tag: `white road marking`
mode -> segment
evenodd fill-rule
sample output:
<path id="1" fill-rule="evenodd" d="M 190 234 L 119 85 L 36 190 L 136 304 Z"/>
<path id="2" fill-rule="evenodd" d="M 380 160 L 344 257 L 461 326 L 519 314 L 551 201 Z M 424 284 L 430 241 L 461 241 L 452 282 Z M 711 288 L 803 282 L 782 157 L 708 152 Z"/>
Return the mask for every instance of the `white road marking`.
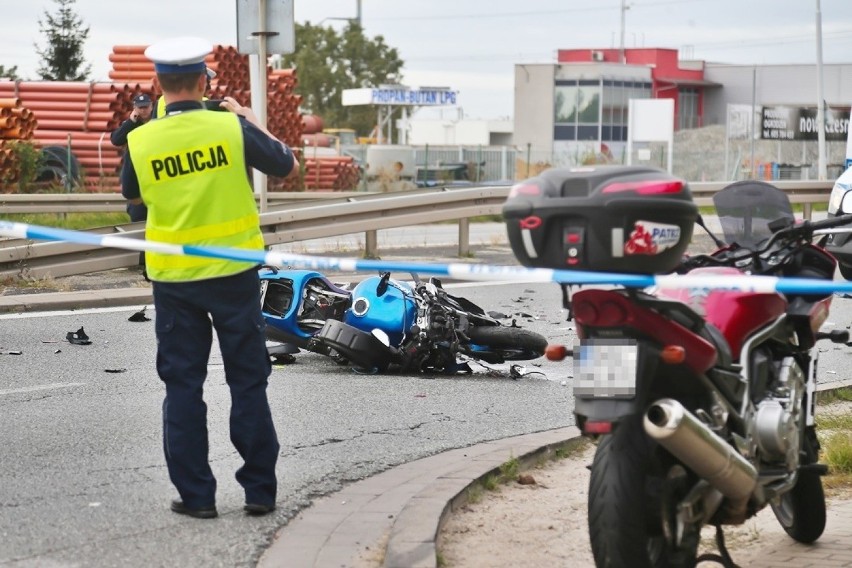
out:
<path id="1" fill-rule="evenodd" d="M 126 312 L 130 314 L 140 310 L 142 303 L 131 306 L 124 306 L 70 310 L 57 311 L 31 312 L 0 314 L 0 320 L 9 319 L 20 319 L 77 315 L 84 315 L 115 312 Z M 153 311 L 153 306 L 148 304 L 148 310 Z"/>
<path id="2" fill-rule="evenodd" d="M 83 386 L 87 383 L 53 383 L 55 384 L 39 385 L 15 389 L 10 389 L 0 390 L 0 395 L 15 394 L 33 392 L 56 389 Z"/>

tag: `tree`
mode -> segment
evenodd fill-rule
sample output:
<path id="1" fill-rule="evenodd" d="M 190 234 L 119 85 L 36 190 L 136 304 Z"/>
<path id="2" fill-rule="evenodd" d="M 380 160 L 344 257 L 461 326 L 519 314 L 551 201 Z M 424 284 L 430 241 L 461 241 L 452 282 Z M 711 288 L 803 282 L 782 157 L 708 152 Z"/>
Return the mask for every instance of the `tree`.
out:
<path id="1" fill-rule="evenodd" d="M 296 25 L 296 52 L 282 57 L 283 67 L 296 67 L 298 83 L 297 92 L 303 97 L 302 106 L 306 112 L 320 116 L 326 126 L 340 128 L 352 128 L 362 135 L 369 135 L 376 123 L 376 108 L 368 106 L 342 106 L 342 93 L 343 89 L 371 87 L 399 82 L 404 63 L 399 57 L 397 50 L 388 46 L 381 35 L 370 39 L 366 37 L 361 26 L 352 20 L 340 34 L 332 28 L 312 25 L 308 22 Z"/>
<path id="2" fill-rule="evenodd" d="M 72 10 L 76 0 L 53 0 L 58 6 L 55 14 L 44 12 L 45 21 L 39 19 L 39 29 L 45 36 L 47 44 L 43 50 L 36 44 L 36 51 L 43 60 L 37 72 L 43 80 L 58 81 L 82 81 L 87 79 L 91 71 L 91 65 L 86 65 L 83 55 L 83 46 L 89 34 L 89 27 L 83 25 L 82 19 Z"/>
<path id="3" fill-rule="evenodd" d="M 17 66 L 12 66 L 7 69 L 4 65 L 0 65 L 0 79 L 18 80 L 20 78 L 17 71 Z"/>

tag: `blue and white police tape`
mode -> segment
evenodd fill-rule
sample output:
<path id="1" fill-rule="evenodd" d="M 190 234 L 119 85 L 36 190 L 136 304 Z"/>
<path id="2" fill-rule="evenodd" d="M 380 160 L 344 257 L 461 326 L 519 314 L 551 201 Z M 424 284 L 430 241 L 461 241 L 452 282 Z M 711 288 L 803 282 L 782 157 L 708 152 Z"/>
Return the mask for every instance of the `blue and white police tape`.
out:
<path id="1" fill-rule="evenodd" d="M 559 270 L 493 265 L 458 263 L 443 264 L 310 256 L 280 252 L 259 251 L 231 248 L 180 245 L 109 235 L 103 235 L 0 220 L 0 236 L 40 240 L 61 241 L 87 245 L 166 254 L 199 256 L 313 270 L 336 270 L 348 272 L 371 271 L 410 272 L 450 277 L 463 280 L 514 282 L 548 282 L 577 285 L 617 285 L 632 288 L 644 288 L 656 286 L 672 289 L 695 289 L 702 290 L 719 289 L 740 291 L 821 294 L 840 292 L 852 293 L 852 282 L 797 278 L 782 278 L 763 276 L 664 275 L 660 276 L 582 271 Z"/>

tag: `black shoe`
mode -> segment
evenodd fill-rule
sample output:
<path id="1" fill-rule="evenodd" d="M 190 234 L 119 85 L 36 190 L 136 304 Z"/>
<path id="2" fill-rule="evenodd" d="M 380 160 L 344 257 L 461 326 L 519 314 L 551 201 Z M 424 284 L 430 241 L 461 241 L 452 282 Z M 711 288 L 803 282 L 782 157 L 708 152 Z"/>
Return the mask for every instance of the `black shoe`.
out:
<path id="1" fill-rule="evenodd" d="M 255 516 L 263 516 L 273 512 L 276 508 L 274 504 L 270 505 L 266 505 L 253 503 L 248 503 L 244 506 L 244 510 L 248 515 Z"/>
<path id="2" fill-rule="evenodd" d="M 215 506 L 199 508 L 200 509 L 193 509 L 187 508 L 181 500 L 173 500 L 171 503 L 171 511 L 180 514 L 189 516 L 194 518 L 205 519 L 211 519 L 217 517 L 218 514 Z"/>

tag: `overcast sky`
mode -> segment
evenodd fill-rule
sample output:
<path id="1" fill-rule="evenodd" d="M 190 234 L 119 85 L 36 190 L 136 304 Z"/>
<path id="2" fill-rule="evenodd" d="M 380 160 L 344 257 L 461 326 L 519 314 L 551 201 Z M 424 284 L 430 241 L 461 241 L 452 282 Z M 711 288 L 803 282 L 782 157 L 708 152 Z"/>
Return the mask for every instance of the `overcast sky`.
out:
<path id="1" fill-rule="evenodd" d="M 458 102 L 469 118 L 499 118 L 513 115 L 513 66 L 517 63 L 554 63 L 557 49 L 619 47 L 622 0 L 362 0 L 362 23 L 368 36 L 383 36 L 387 44 L 398 49 L 404 62 L 404 82 L 410 86 L 447 86 L 459 91 Z M 688 58 L 744 64 L 816 63 L 816 26 L 817 0 L 628 0 L 624 28 L 625 47 L 662 47 L 679 49 Z M 74 9 L 91 30 L 84 50 L 96 80 L 108 80 L 108 56 L 114 45 L 145 45 L 175 35 L 200 35 L 217 44 L 236 45 L 236 0 L 117 0 L 107 3 L 102 0 L 77 0 Z M 17 65 L 21 76 L 35 79 L 38 63 L 33 44 L 45 45 L 38 23 L 45 11 L 56 12 L 53 0 L 0 0 L 0 65 Z M 821 0 L 824 63 L 852 63 L 852 0 Z M 358 0 L 295 0 L 295 17 L 298 22 L 309 21 L 339 27 L 346 23 L 337 18 L 356 17 Z M 448 109 L 443 112 L 455 116 L 458 110 Z"/>

